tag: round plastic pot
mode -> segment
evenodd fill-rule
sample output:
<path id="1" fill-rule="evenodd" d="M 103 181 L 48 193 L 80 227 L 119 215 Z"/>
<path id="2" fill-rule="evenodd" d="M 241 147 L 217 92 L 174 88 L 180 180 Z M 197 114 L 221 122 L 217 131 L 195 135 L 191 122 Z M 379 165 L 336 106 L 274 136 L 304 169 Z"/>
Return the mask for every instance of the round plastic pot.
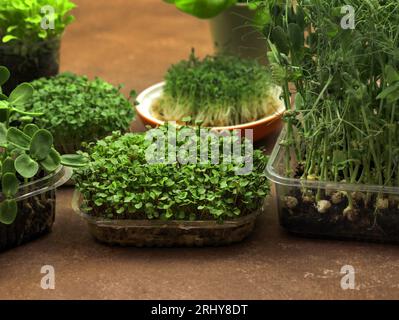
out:
<path id="1" fill-rule="evenodd" d="M 214 18 L 210 19 L 210 28 L 216 53 L 229 54 L 233 54 L 245 58 L 254 58 L 263 63 L 267 62 L 266 54 L 267 50 L 266 40 L 259 30 L 254 25 L 253 20 L 255 15 L 255 11 L 249 9 L 247 4 L 243 3 L 239 3 L 226 10 Z"/>
<path id="2" fill-rule="evenodd" d="M 253 140 L 258 141 L 281 129 L 282 125 L 281 119 L 285 110 L 284 103 L 281 101 L 279 108 L 275 113 L 259 120 L 238 125 L 221 127 L 212 127 L 213 130 L 221 132 L 224 131 L 240 130 L 242 132 L 242 136 L 245 136 L 245 129 L 253 130 Z M 152 127 L 156 127 L 164 124 L 164 121 L 158 119 L 152 115 L 151 109 L 154 103 L 162 96 L 163 92 L 164 82 L 161 82 L 143 91 L 137 98 L 138 104 L 136 108 L 137 113 L 144 125 L 148 125 Z M 276 90 L 276 96 L 280 95 Z"/>
<path id="3" fill-rule="evenodd" d="M 5 250 L 23 244 L 51 231 L 52 226 L 55 218 L 55 189 L 70 179 L 72 173 L 72 169 L 61 166 L 56 172 L 37 180 L 21 186 L 15 198 L 18 208 L 17 218 L 11 225 L 7 225 L 0 223 L 0 251 Z M 1 200 L 4 196 L 0 194 Z"/>
<path id="4" fill-rule="evenodd" d="M 2 88 L 5 93 L 8 94 L 19 84 L 23 82 L 28 82 L 43 77 L 50 77 L 58 74 L 59 70 L 60 44 L 60 39 L 54 39 L 28 44 L 13 41 L 5 44 L 4 43 L 0 44 L 0 65 L 5 66 L 10 70 L 11 76 L 9 80 Z"/>

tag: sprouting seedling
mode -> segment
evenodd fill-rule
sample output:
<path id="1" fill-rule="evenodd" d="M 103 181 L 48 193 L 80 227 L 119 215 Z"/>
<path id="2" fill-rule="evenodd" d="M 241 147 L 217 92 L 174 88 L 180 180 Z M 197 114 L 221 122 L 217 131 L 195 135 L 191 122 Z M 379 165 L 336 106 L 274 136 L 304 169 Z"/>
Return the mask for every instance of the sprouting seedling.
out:
<path id="1" fill-rule="evenodd" d="M 26 112 L 22 110 L 24 105 L 29 102 L 33 93 L 33 89 L 31 85 L 27 83 L 22 83 L 14 89 L 8 97 L 2 93 L 0 95 L 0 146 L 2 150 L 0 154 L 1 181 L 2 197 L 0 205 L 0 222 L 4 224 L 10 224 L 14 222 L 17 214 L 17 203 L 14 198 L 18 192 L 21 180 L 26 182 L 33 178 L 41 171 L 49 173 L 54 172 L 62 164 L 72 167 L 80 167 L 85 165 L 86 161 L 82 156 L 72 155 L 61 155 L 53 148 L 53 138 L 50 132 L 32 123 L 25 123 L 21 129 L 11 125 L 12 121 L 24 119 L 25 121 L 41 115 L 40 113 Z M 4 67 L 0 67 L 0 92 L 1 92 L 1 87 L 10 77 L 8 69 Z"/>
<path id="2" fill-rule="evenodd" d="M 286 167 L 287 174 L 295 174 L 290 161 L 293 154 L 299 162 L 302 169 L 302 179 L 368 184 L 386 186 L 399 186 L 398 153 L 399 148 L 398 131 L 399 111 L 398 107 L 399 99 L 399 3 L 395 1 L 336 0 L 332 1 L 276 1 L 264 1 L 264 10 L 270 14 L 271 20 L 264 29 L 265 35 L 270 41 L 269 59 L 271 63 L 274 77 L 284 89 L 284 97 L 287 107 L 287 114 L 283 117 L 287 124 L 287 136 L 283 143 L 287 150 Z M 346 5 L 351 5 L 356 11 L 356 29 L 344 29 L 339 25 L 342 18 L 341 8 Z M 348 208 L 343 212 L 354 213 L 356 200 L 350 193 L 346 193 Z M 295 114 L 291 110 L 291 92 L 290 87 L 293 83 L 296 89 Z M 384 195 L 378 195 L 377 209 L 383 208 L 387 202 L 380 199 Z M 316 196 L 316 200 L 320 200 L 323 195 L 320 189 Z M 370 197 L 366 194 L 361 201 L 368 203 Z"/>
<path id="3" fill-rule="evenodd" d="M 201 60 L 192 51 L 188 59 L 171 66 L 165 77 L 166 82 L 163 95 L 152 107 L 152 111 L 156 117 L 166 121 L 182 121 L 183 118 L 190 117 L 192 121 L 203 120 L 203 126 L 227 126 L 240 124 L 257 120 L 273 113 L 279 108 L 279 102 L 274 92 L 275 88 L 273 84 L 269 70 L 255 61 L 242 59 L 230 56 L 209 56 Z"/>

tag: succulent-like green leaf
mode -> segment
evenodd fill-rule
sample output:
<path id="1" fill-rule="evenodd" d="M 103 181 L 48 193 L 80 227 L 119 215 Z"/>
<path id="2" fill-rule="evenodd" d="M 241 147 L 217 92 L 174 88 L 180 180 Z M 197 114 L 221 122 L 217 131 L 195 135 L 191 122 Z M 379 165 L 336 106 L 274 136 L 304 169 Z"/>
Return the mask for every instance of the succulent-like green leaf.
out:
<path id="1" fill-rule="evenodd" d="M 0 66 L 0 86 L 1 86 L 8 81 L 8 80 L 10 76 L 10 74 L 9 70 L 5 67 L 4 66 Z"/>
<path id="2" fill-rule="evenodd" d="M 3 161 L 2 168 L 2 174 L 8 173 L 15 173 L 14 159 L 10 158 L 12 157 L 8 157 Z"/>
<path id="3" fill-rule="evenodd" d="M 4 123 L 0 123 L 0 145 L 3 146 L 7 143 L 7 129 Z"/>
<path id="4" fill-rule="evenodd" d="M 30 155 L 32 158 L 40 161 L 46 159 L 46 158 L 49 154 L 53 144 L 53 137 L 51 133 L 47 130 L 43 129 L 38 129 L 34 134 L 31 141 L 30 146 Z"/>
<path id="5" fill-rule="evenodd" d="M 0 203 L 0 222 L 4 224 L 9 225 L 13 223 L 15 221 L 17 213 L 17 204 L 15 200 L 4 200 L 4 201 Z"/>
<path id="6" fill-rule="evenodd" d="M 28 179 L 34 177 L 38 171 L 39 167 L 38 163 L 29 156 L 30 155 L 24 154 L 20 154 L 15 161 L 15 168 L 18 173 L 23 177 Z"/>
<path id="7" fill-rule="evenodd" d="M 88 161 L 84 156 L 77 154 L 67 154 L 61 156 L 61 164 L 71 167 L 83 167 L 87 165 Z"/>
<path id="8" fill-rule="evenodd" d="M 31 137 L 33 137 L 33 136 L 36 132 L 37 130 L 38 132 L 39 128 L 37 125 L 33 124 L 28 124 L 24 127 L 23 131 L 25 134 Z"/>
<path id="9" fill-rule="evenodd" d="M 28 83 L 21 83 L 23 84 L 18 85 L 11 93 L 8 100 L 12 105 L 17 106 L 24 106 L 25 104 L 29 103 L 32 97 L 33 93 L 33 87 Z"/>
<path id="10" fill-rule="evenodd" d="M 7 135 L 7 139 L 8 141 L 16 146 L 25 150 L 29 150 L 31 139 L 31 137 L 30 137 L 20 130 L 14 127 L 12 127 L 8 129 Z"/>
<path id="11" fill-rule="evenodd" d="M 2 179 L 2 192 L 6 197 L 10 197 L 15 195 L 16 194 L 18 190 L 19 182 L 17 178 L 14 173 L 12 173 L 8 172 L 8 173 L 3 174 Z"/>
<path id="12" fill-rule="evenodd" d="M 48 155 L 45 159 L 40 162 L 40 165 L 48 172 L 52 172 L 54 171 L 60 166 L 61 162 L 61 157 L 59 153 L 53 148 L 52 147 Z"/>

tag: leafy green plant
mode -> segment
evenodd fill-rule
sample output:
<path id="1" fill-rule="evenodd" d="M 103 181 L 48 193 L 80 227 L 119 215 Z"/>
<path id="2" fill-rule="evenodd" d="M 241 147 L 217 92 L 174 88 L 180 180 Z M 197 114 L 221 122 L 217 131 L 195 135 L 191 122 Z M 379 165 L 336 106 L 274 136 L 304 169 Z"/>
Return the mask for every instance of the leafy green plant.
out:
<path id="1" fill-rule="evenodd" d="M 380 1 L 376 0 L 288 1 L 279 1 L 269 0 L 264 2 L 263 10 L 267 11 L 273 19 L 265 28 L 265 34 L 270 40 L 269 58 L 273 71 L 274 79 L 283 86 L 287 110 L 284 117 L 287 124 L 287 138 L 281 143 L 287 150 L 286 173 L 293 176 L 299 173 L 291 167 L 291 150 L 294 150 L 295 157 L 299 164 L 302 179 L 353 183 L 386 186 L 399 186 L 399 136 L 398 131 L 399 111 L 399 2 L 395 0 Z M 359 197 L 350 193 L 344 193 L 347 203 L 344 215 L 353 218 L 358 206 L 362 201 L 370 207 L 371 194 Z M 344 16 L 341 9 L 348 4 L 355 9 L 355 29 L 342 28 L 340 23 Z M 386 209 L 389 202 L 383 194 L 379 194 L 374 204 L 376 209 Z M 295 84 L 297 92 L 295 99 L 295 110 L 290 110 L 291 93 L 289 89 L 289 83 Z M 323 190 L 318 190 L 315 201 L 319 201 L 324 197 Z"/>
<path id="2" fill-rule="evenodd" d="M 238 2 L 242 2 L 244 3 L 248 1 L 226 0 L 164 0 L 165 2 L 173 4 L 180 10 L 184 12 L 199 18 L 206 19 L 214 17 Z"/>
<path id="3" fill-rule="evenodd" d="M 64 73 L 48 79 L 44 78 L 36 80 L 31 83 L 35 91 L 30 103 L 25 106 L 25 111 L 45 113 L 47 117 L 40 117 L 35 120 L 36 124 L 52 132 L 57 148 L 67 153 L 74 152 L 80 148 L 82 142 L 90 142 L 103 137 L 115 130 L 128 130 L 130 124 L 134 117 L 134 109 L 128 99 L 126 99 L 120 91 L 120 87 L 116 87 L 98 78 L 91 81 L 87 77 L 75 75 L 71 73 Z M 130 95 L 134 97 L 134 91 Z"/>
<path id="4" fill-rule="evenodd" d="M 166 82 L 163 95 L 152 107 L 152 112 L 155 117 L 168 121 L 180 121 L 186 117 L 191 117 L 193 121 L 202 120 L 204 126 L 227 126 L 240 124 L 256 120 L 272 114 L 279 109 L 278 95 L 267 68 L 252 60 L 246 60 L 231 56 L 209 56 L 200 61 L 193 52 L 188 60 L 184 60 L 170 67 L 165 77 Z"/>
<path id="5" fill-rule="evenodd" d="M 76 155 L 60 155 L 53 146 L 53 138 L 50 132 L 31 123 L 32 117 L 40 116 L 40 113 L 25 112 L 23 108 L 25 104 L 29 103 L 33 93 L 33 89 L 31 85 L 27 83 L 23 83 L 14 89 L 8 97 L 1 92 L 1 86 L 9 79 L 10 75 L 8 69 L 4 67 L 0 67 L 0 146 L 1 194 L 2 198 L 0 204 L 0 222 L 4 224 L 10 224 L 14 222 L 17 214 L 17 203 L 14 198 L 19 189 L 21 182 L 26 183 L 37 177 L 39 177 L 45 173 L 50 173 L 56 171 L 61 164 L 73 167 L 78 167 L 85 164 L 84 157 Z M 14 126 L 18 122 L 21 126 Z"/>
<path id="6" fill-rule="evenodd" d="M 77 188 L 83 196 L 84 200 L 83 208 L 90 215 L 112 219 L 154 219 L 177 220 L 225 220 L 251 213 L 261 208 L 265 197 L 269 191 L 269 186 L 264 172 L 268 158 L 259 150 L 254 151 L 253 158 L 253 170 L 245 175 L 236 175 L 237 163 L 224 163 L 222 151 L 219 155 L 218 162 L 200 163 L 200 151 L 192 159 L 198 159 L 184 164 L 179 161 L 172 163 L 147 162 L 146 152 L 153 143 L 142 133 L 128 133 L 124 135 L 117 132 L 91 145 L 88 151 L 90 162 L 85 168 L 76 172 L 75 178 Z M 223 144 L 217 139 L 211 141 L 210 148 L 216 143 L 220 148 Z M 178 142 L 178 146 L 194 141 L 189 138 Z M 159 128 L 166 134 L 171 125 L 164 125 Z M 192 129 L 184 126 L 176 130 L 182 134 L 185 129 Z M 171 150 L 172 146 L 168 140 L 166 149 Z M 200 137 L 199 131 L 194 137 Z M 235 142 L 239 141 L 236 136 Z"/>
<path id="7" fill-rule="evenodd" d="M 33 43 L 39 41 L 56 38 L 61 36 L 66 26 L 72 22 L 75 18 L 68 13 L 75 7 L 74 3 L 68 0 L 0 0 L 0 36 L 3 43 L 12 42 Z M 42 27 L 42 21 L 53 22 L 55 27 L 46 29 Z M 51 6 L 54 10 L 54 17 L 44 10 L 46 6 Z"/>

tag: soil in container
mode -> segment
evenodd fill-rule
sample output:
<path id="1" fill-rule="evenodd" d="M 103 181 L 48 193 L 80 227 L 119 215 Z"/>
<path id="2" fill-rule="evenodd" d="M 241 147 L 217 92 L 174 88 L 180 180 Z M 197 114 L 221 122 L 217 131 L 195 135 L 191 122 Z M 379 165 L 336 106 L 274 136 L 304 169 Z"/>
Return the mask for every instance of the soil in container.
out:
<path id="1" fill-rule="evenodd" d="M 55 218 L 55 190 L 50 190 L 50 191 L 27 198 L 18 202 L 18 214 L 16 220 L 10 225 L 0 224 L 0 251 L 12 248 L 32 240 L 51 231 L 52 226 Z"/>
<path id="2" fill-rule="evenodd" d="M 5 66 L 9 69 L 12 76 L 9 80 L 2 88 L 7 95 L 19 84 L 23 82 L 28 82 L 43 77 L 51 77 L 59 73 L 60 39 L 53 39 L 27 45 L 19 42 L 13 42 L 5 44 L 0 44 L 0 65 Z"/>
<path id="3" fill-rule="evenodd" d="M 316 198 L 318 190 L 307 188 L 301 189 L 293 187 L 280 186 L 277 188 L 287 188 L 284 196 L 279 199 L 281 208 L 280 215 L 280 222 L 282 226 L 291 232 L 299 235 L 336 238 L 390 242 L 399 242 L 399 209 L 397 199 L 391 195 L 383 195 L 376 193 L 359 192 L 357 191 L 349 192 L 352 200 L 352 209 L 348 209 L 349 202 L 344 192 L 337 190 L 323 191 L 322 200 L 316 201 Z"/>

